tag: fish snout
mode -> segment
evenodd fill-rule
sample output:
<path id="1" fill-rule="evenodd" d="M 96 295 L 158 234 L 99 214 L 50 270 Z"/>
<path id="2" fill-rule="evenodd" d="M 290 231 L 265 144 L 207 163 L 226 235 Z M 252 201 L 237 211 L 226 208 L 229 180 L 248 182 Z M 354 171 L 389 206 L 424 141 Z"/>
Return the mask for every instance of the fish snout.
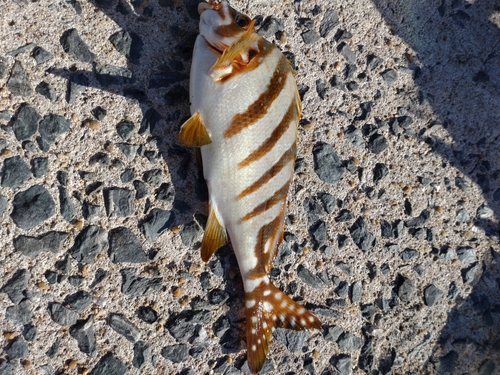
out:
<path id="1" fill-rule="evenodd" d="M 221 9 L 222 5 L 221 1 L 219 0 L 208 0 L 208 2 L 202 2 L 198 4 L 198 13 L 201 15 L 203 11 L 210 9 L 215 10 L 217 11 Z"/>

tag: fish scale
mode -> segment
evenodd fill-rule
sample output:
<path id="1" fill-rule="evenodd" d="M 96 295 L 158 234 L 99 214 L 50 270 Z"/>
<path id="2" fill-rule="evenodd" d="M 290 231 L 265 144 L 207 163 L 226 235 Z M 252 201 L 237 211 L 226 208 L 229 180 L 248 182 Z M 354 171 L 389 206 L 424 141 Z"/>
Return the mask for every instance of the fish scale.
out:
<path id="1" fill-rule="evenodd" d="M 209 193 L 209 215 L 201 250 L 202 260 L 207 261 L 216 250 L 226 243 L 229 237 L 239 265 L 245 292 L 247 355 L 250 370 L 255 373 L 260 371 L 266 358 L 270 339 L 275 326 L 296 329 L 321 328 L 321 323 L 317 318 L 274 286 L 267 275 L 283 235 L 286 199 L 293 173 L 296 150 L 297 127 L 301 110 L 301 106 L 293 71 L 288 61 L 274 45 L 255 33 L 252 20 L 230 7 L 226 0 L 199 4 L 200 22 L 200 33 L 195 43 L 190 81 L 190 93 L 192 117 L 182 125 L 179 137 L 182 143 L 188 146 L 201 147 L 203 170 Z"/>

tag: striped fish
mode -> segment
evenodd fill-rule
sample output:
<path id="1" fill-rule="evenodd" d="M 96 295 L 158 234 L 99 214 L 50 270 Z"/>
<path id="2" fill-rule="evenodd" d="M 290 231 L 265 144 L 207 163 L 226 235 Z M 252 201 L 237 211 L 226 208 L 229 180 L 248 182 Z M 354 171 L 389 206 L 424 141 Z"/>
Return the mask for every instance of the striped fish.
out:
<path id="1" fill-rule="evenodd" d="M 245 296 L 248 366 L 253 373 L 260 371 L 266 359 L 270 337 L 275 326 L 296 329 L 321 328 L 320 321 L 302 306 L 283 293 L 271 283 L 268 275 L 279 244 L 283 237 L 286 199 L 293 173 L 296 154 L 297 125 L 301 112 L 301 106 L 293 71 L 289 62 L 275 46 L 257 34 L 254 29 L 254 22 L 228 5 L 227 1 L 210 0 L 199 4 L 200 22 L 200 33 L 195 43 L 190 81 L 191 117 L 181 127 L 179 138 L 184 145 L 201 148 L 203 171 L 209 190 L 209 214 L 201 249 L 202 260 L 207 261 L 218 248 L 225 244 L 229 234 L 242 276 Z"/>

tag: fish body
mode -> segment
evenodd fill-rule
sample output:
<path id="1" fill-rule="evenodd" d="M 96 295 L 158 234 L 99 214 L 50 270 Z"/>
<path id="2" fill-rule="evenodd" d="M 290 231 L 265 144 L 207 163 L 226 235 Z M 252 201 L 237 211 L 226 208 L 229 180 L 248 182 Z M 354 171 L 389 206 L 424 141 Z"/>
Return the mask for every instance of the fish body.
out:
<path id="1" fill-rule="evenodd" d="M 201 147 L 203 170 L 209 193 L 209 216 L 201 249 L 203 261 L 207 261 L 214 252 L 225 243 L 228 234 L 241 272 L 245 294 L 248 364 L 252 372 L 260 371 L 267 355 L 269 339 L 275 326 L 295 329 L 320 328 L 321 324 L 317 318 L 274 286 L 267 276 L 283 236 L 286 199 L 293 173 L 296 150 L 297 127 L 300 116 L 301 106 L 293 71 L 288 61 L 276 47 L 256 33 L 249 18 L 231 8 L 225 0 L 220 2 L 210 1 L 199 5 L 200 19 L 200 33 L 195 43 L 190 81 L 191 118 L 182 126 L 180 133 L 181 142 L 189 146 Z"/>

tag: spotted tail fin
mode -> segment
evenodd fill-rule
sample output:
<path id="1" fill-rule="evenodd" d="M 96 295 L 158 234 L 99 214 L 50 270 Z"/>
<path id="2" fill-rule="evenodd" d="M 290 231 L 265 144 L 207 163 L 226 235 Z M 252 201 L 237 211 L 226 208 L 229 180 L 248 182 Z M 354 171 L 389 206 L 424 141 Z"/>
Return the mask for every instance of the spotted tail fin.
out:
<path id="1" fill-rule="evenodd" d="M 246 293 L 245 302 L 246 309 L 247 343 L 247 356 L 249 368 L 252 373 L 258 373 L 262 368 L 267 356 L 269 342 L 273 331 L 275 327 L 279 327 L 298 330 L 310 329 L 312 328 L 321 329 L 321 321 L 311 313 L 304 307 L 293 300 L 270 283 L 262 283 L 252 291 Z"/>

